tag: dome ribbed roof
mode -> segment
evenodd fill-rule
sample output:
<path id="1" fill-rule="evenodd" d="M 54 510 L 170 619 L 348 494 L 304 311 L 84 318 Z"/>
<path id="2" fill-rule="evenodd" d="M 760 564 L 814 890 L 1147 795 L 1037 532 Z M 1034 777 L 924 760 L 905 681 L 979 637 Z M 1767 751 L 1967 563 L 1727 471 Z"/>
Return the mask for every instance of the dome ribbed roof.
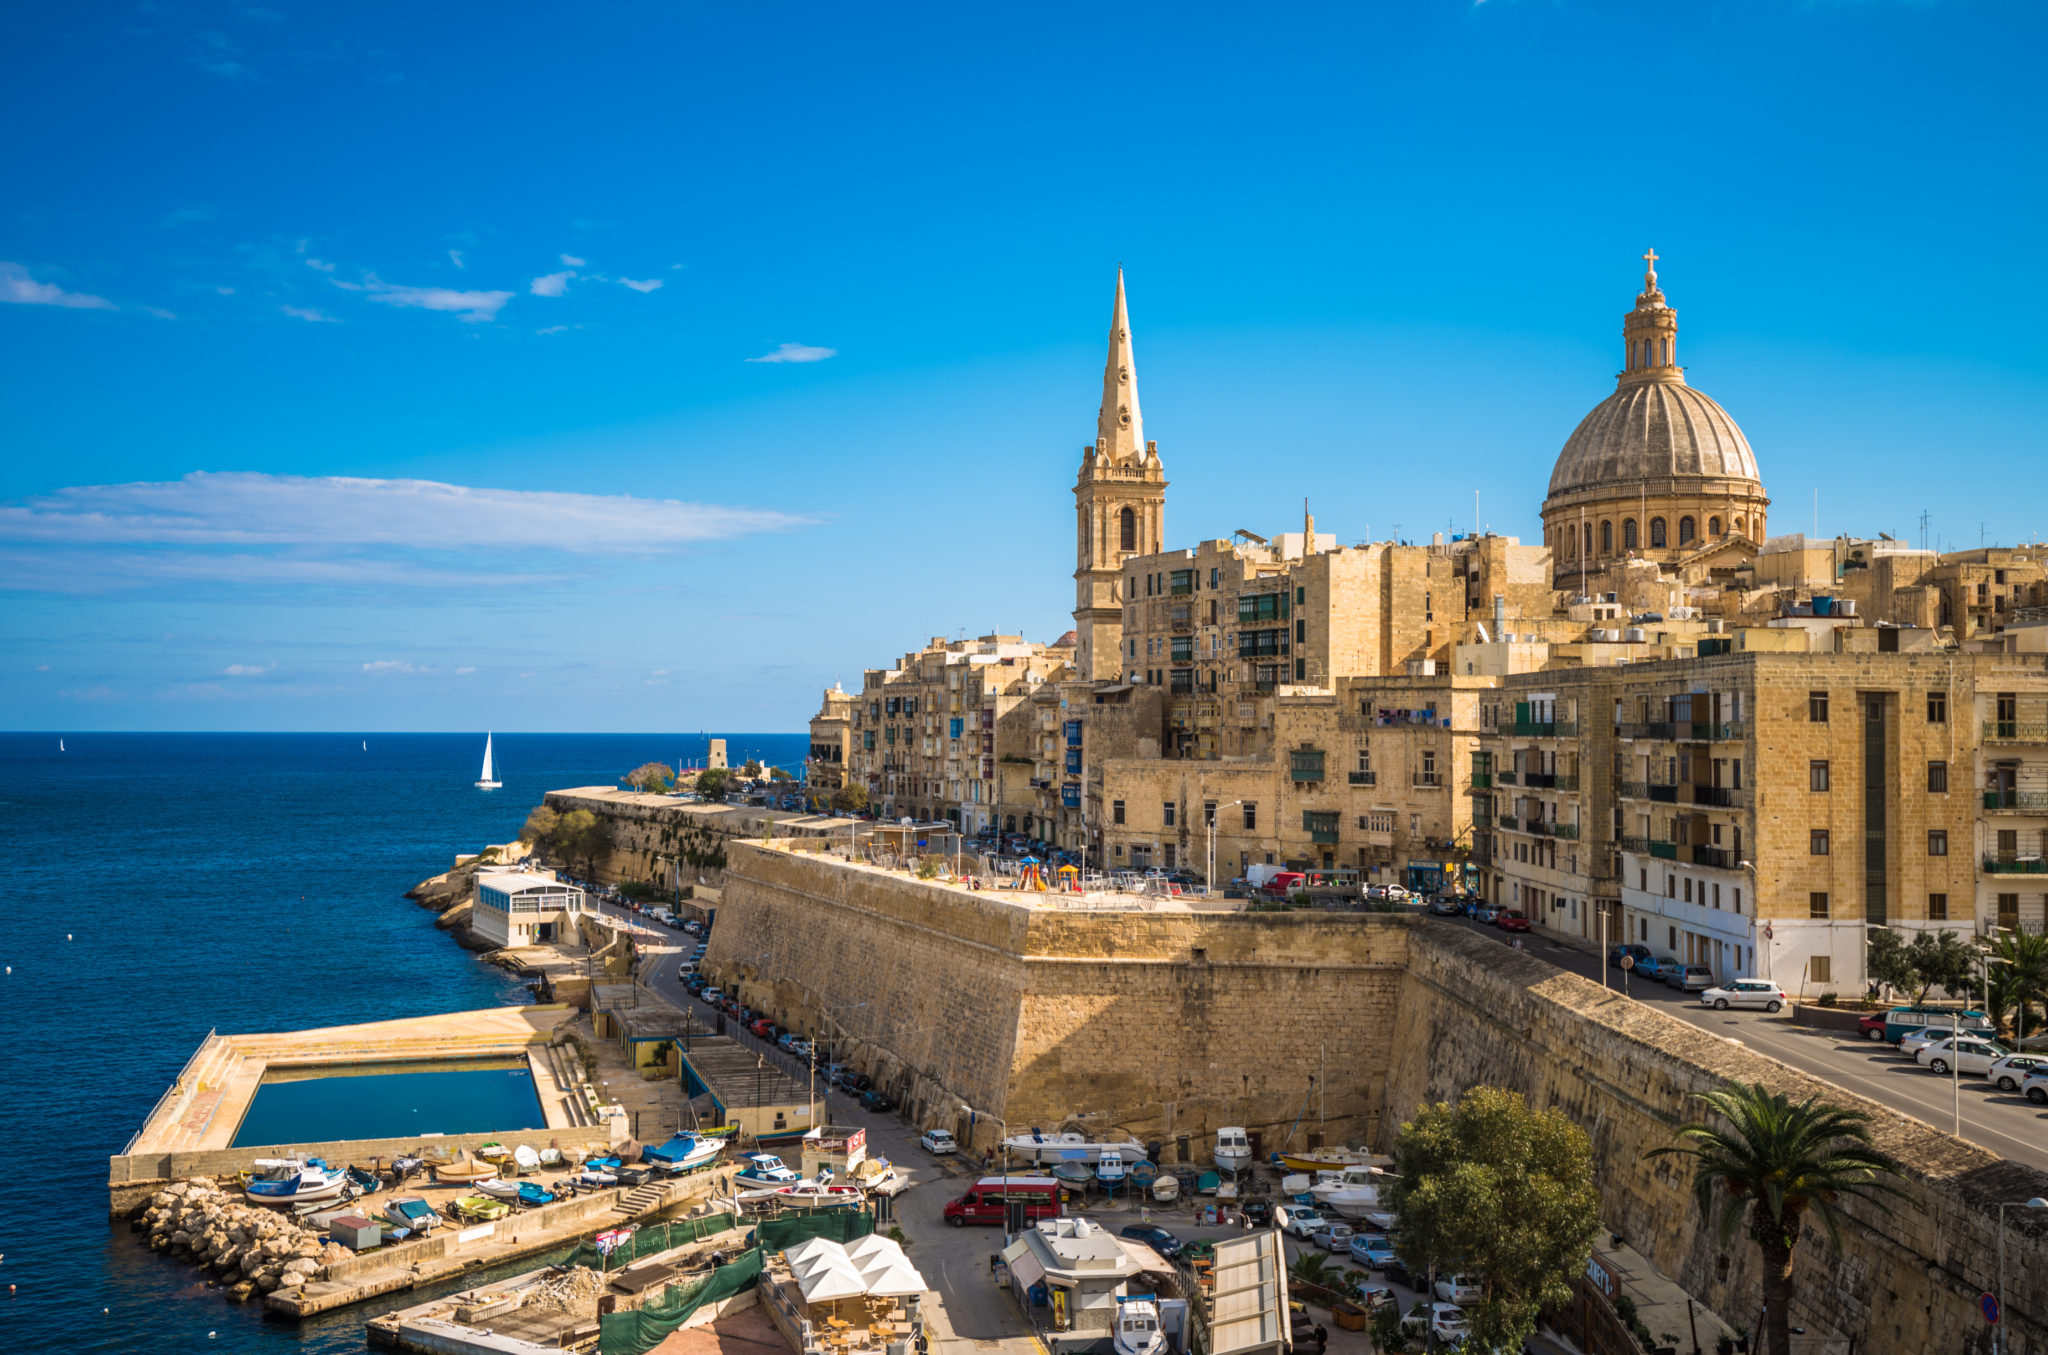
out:
<path id="1" fill-rule="evenodd" d="M 1677 477 L 1761 480 L 1754 454 L 1737 424 L 1714 400 L 1677 379 L 1624 380 L 1619 389 L 1585 416 L 1558 456 L 1548 490 L 1551 496 L 1581 488 L 1638 480 Z"/>

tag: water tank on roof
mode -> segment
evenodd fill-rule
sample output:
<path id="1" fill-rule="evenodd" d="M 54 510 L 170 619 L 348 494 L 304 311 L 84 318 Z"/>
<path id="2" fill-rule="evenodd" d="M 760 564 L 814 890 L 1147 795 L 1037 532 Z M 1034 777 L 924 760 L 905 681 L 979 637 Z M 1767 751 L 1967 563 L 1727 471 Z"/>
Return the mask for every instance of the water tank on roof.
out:
<path id="1" fill-rule="evenodd" d="M 1625 642 L 1632 643 L 1644 643 L 1648 639 L 1645 630 L 1641 627 L 1631 627 L 1623 630 L 1622 637 Z"/>

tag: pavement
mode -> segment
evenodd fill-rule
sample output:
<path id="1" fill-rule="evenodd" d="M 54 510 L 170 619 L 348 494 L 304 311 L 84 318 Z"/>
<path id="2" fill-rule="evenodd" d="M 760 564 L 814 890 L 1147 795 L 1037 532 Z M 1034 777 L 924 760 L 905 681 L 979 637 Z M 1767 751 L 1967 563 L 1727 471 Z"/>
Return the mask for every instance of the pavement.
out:
<path id="1" fill-rule="evenodd" d="M 1719 1011 L 1703 1006 L 1697 997 L 1655 982 L 1626 977 L 1619 968 L 1606 968 L 1605 981 L 1619 992 L 1626 981 L 1629 997 L 1926 1123 L 1938 1131 L 1953 1134 L 2007 1159 L 2048 1171 L 2048 1111 L 2017 1094 L 1997 1091 L 1982 1076 L 1940 1077 L 1884 1042 L 1873 1042 L 1850 1033 L 1793 1025 L 1790 1007 L 1775 1015 L 1758 1010 Z M 1523 951 L 1599 983 L 1603 979 L 1602 959 L 1573 947 L 1526 932 Z M 1514 937 L 1469 919 L 1429 917 L 1430 924 L 1464 927 L 1507 945 Z"/>

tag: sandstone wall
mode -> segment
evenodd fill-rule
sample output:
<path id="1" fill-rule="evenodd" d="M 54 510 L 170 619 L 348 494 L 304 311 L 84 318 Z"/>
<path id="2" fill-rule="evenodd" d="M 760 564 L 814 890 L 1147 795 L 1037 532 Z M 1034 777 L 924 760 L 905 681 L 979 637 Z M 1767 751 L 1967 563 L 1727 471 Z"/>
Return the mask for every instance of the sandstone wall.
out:
<path id="1" fill-rule="evenodd" d="M 2048 1176 L 2010 1162 L 1585 980 L 1456 928 L 1424 928 L 1412 938 L 1409 973 L 1388 1038 L 1396 1053 L 1386 1090 L 1385 1116 L 1398 1125 L 1425 1103 L 1454 1099 L 1472 1084 L 1504 1085 L 1569 1114 L 1593 1135 L 1605 1221 L 1729 1322 L 1754 1327 L 1762 1285 L 1755 1250 L 1739 1233 L 1725 1249 L 1696 1213 L 1682 1160 L 1644 1161 L 1645 1152 L 1670 1143 L 1673 1128 L 1699 1114 L 1692 1095 L 1729 1081 L 1760 1082 L 1798 1098 L 1813 1094 L 1872 1113 L 1878 1145 L 1913 1169 L 1905 1198 L 1884 1211 L 1852 1203 L 1840 1255 L 1831 1252 L 1823 1229 L 1810 1221 L 1801 1240 L 1794 1320 L 1812 1331 L 1854 1336 L 1863 1351 L 1991 1350 L 1989 1332 L 1975 1301 L 1996 1283 L 1996 1203 L 2048 1194 Z M 2012 1352 L 2048 1352 L 2048 1228 L 2024 1236 L 2022 1211 L 2009 1211 L 2007 1278 Z"/>
<path id="2" fill-rule="evenodd" d="M 610 825 L 612 850 L 592 864 L 591 875 L 607 884 L 646 883 L 720 886 L 723 879 L 726 845 L 733 840 L 761 839 L 772 821 L 778 837 L 827 835 L 836 824 L 842 834 L 847 821 L 773 811 L 758 807 L 678 801 L 670 797 L 605 787 L 589 787 L 546 792 L 543 803 L 561 813 L 584 808 Z M 587 864 L 580 860 L 571 863 L 580 874 Z"/>

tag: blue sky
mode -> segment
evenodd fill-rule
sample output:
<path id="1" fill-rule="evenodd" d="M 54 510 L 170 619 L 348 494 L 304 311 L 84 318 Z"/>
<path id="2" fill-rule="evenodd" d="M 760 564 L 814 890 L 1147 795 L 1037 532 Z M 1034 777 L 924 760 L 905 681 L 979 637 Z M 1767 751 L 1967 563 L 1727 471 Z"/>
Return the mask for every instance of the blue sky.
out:
<path id="1" fill-rule="evenodd" d="M 1581 415 L 1610 391 L 1644 249 L 1655 246 L 1692 380 L 1731 410 L 1759 454 L 1778 531 L 1820 529 L 1934 535 L 1954 547 L 2039 533 L 2048 364 L 2034 309 L 2044 191 L 2043 6 L 2023 3 L 1423 3 L 1362 6 L 783 6 L 160 3 L 14 6 L 0 22 L 0 400 L 0 724 L 26 729 L 799 729 L 821 688 L 935 635 L 1000 629 L 1050 639 L 1070 624 L 1072 472 L 1092 432 L 1115 265 L 1127 267 L 1143 409 L 1170 476 L 1169 541 L 1288 528 L 1309 496 L 1321 527 L 1349 540 L 1474 523 L 1533 539 L 1551 461 Z"/>

